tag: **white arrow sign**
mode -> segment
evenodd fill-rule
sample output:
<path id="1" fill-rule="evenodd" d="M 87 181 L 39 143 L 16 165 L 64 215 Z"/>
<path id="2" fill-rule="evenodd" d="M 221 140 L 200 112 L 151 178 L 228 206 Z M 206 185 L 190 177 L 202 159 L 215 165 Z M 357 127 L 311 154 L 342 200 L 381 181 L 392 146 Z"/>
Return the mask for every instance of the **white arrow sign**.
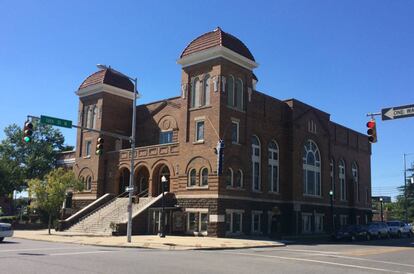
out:
<path id="1" fill-rule="evenodd" d="M 388 120 L 401 118 L 405 118 L 409 117 L 414 116 L 414 105 L 407 105 L 405 106 L 394 107 L 383 109 L 382 110 L 382 120 Z"/>

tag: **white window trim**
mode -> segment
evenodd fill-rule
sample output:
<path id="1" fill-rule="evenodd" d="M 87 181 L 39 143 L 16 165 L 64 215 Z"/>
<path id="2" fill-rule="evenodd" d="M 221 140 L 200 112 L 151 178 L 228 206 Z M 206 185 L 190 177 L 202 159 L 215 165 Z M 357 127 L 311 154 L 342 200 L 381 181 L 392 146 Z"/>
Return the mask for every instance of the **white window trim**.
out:
<path id="1" fill-rule="evenodd" d="M 253 142 L 251 146 L 252 150 L 252 154 L 251 156 L 252 164 L 252 191 L 255 192 L 261 192 L 261 145 L 260 140 L 256 135 L 252 135 L 258 140 L 259 144 L 260 145 L 253 144 Z M 258 173 L 258 189 L 255 188 L 255 184 L 254 179 L 255 175 L 254 171 L 254 167 L 255 163 L 257 163 L 259 164 Z M 258 149 L 259 151 L 259 155 L 255 155 L 255 149 Z"/>
<path id="2" fill-rule="evenodd" d="M 209 183 L 209 171 L 207 167 L 203 167 L 200 169 L 199 180 L 199 186 L 202 187 L 208 187 Z M 205 169 L 207 170 L 207 184 L 205 185 L 202 184 L 202 180 L 203 176 L 202 174 Z"/>
<path id="3" fill-rule="evenodd" d="M 233 123 L 237 125 L 237 137 L 236 139 L 238 140 L 234 141 L 232 139 L 232 144 L 240 144 L 240 121 L 232 118 L 231 121 L 232 125 Z M 233 127 L 230 128 L 233 130 Z M 231 133 L 233 133 L 232 131 Z M 231 137 L 233 137 L 232 135 Z"/>
<path id="4" fill-rule="evenodd" d="M 252 210 L 251 215 L 251 230 L 252 234 L 260 235 L 263 234 L 261 230 L 262 221 L 263 211 Z M 258 226 L 259 226 L 258 230 L 255 230 L 254 227 L 254 216 L 257 215 L 259 216 L 259 221 Z"/>
<path id="5" fill-rule="evenodd" d="M 190 188 L 197 187 L 197 170 L 195 168 L 191 168 L 188 173 L 187 183 L 187 187 Z M 195 175 L 195 183 L 193 186 L 191 183 L 191 172 L 194 170 L 196 174 Z"/>
<path id="6" fill-rule="evenodd" d="M 338 164 L 339 173 L 338 173 L 340 189 L 340 200 L 343 201 L 347 201 L 346 182 L 346 166 L 344 161 L 342 160 L 340 160 Z"/>
<path id="7" fill-rule="evenodd" d="M 303 149 L 307 152 L 303 156 L 303 176 L 306 180 L 302 180 L 305 182 L 304 187 L 304 195 L 302 196 L 322 197 L 322 183 L 321 162 L 321 157 L 319 149 L 316 143 L 312 140 L 308 139 L 305 144 Z M 309 193 L 307 181 L 307 176 L 307 171 L 313 171 L 315 175 L 314 194 Z M 313 153 L 315 158 L 315 165 L 308 165 L 306 157 L 309 152 Z M 311 148 L 309 151 L 306 147 L 306 143 L 314 144 L 316 148 L 314 152 Z M 319 182 L 315 182 L 317 177 L 316 173 L 319 173 Z M 317 188 L 317 184 L 319 184 L 319 194 L 316 193 Z M 319 160 L 316 159 L 316 154 L 320 155 L 319 156 Z M 306 165 L 305 163 L 306 160 Z"/>
<path id="8" fill-rule="evenodd" d="M 352 174 L 355 185 L 356 195 L 356 201 L 360 202 L 359 187 L 359 173 L 358 166 L 355 161 L 354 163 L 353 161 L 352 166 Z"/>
<path id="9" fill-rule="evenodd" d="M 315 233 L 323 233 L 324 231 L 324 220 L 325 214 L 321 213 L 315 213 L 314 216 L 314 221 Z M 320 230 L 317 229 L 316 220 L 317 218 L 321 218 L 321 223 L 322 229 Z"/>
<path id="10" fill-rule="evenodd" d="M 234 188 L 234 174 L 233 169 L 229 167 L 228 170 L 228 172 L 229 170 L 231 175 L 230 178 L 230 185 L 227 185 L 227 177 L 226 180 L 226 188 Z"/>
<path id="11" fill-rule="evenodd" d="M 241 176 L 240 181 L 241 179 L 241 185 L 239 186 L 235 186 L 235 182 L 234 177 L 235 179 L 234 172 L 232 177 L 233 179 L 233 184 L 232 186 L 236 189 L 242 189 L 244 186 L 244 181 L 243 183 L 244 177 L 244 175 L 242 170 L 240 169 L 239 169 L 235 172 L 240 172 Z"/>
<path id="12" fill-rule="evenodd" d="M 226 231 L 226 235 L 239 235 L 243 234 L 243 216 L 245 211 L 244 210 L 234 209 L 226 209 L 226 217 L 229 213 L 231 217 L 230 224 L 230 231 Z M 240 214 L 240 231 L 235 232 L 231 232 L 233 231 L 233 214 Z M 226 222 L 227 224 L 227 219 Z"/>
<path id="13" fill-rule="evenodd" d="M 311 213 L 303 213 L 301 214 L 302 228 L 302 234 L 311 234 L 312 232 L 312 218 L 313 214 Z M 306 217 L 310 217 L 310 229 L 305 231 L 304 227 L 303 218 L 304 217 L 306 216 Z"/>
<path id="14" fill-rule="evenodd" d="M 92 140 L 88 139 L 89 140 L 85 140 L 85 157 L 83 158 L 89 158 L 91 157 L 92 145 Z M 88 150 L 88 144 L 90 145 L 89 149 L 89 153 Z"/>
<path id="15" fill-rule="evenodd" d="M 190 225 L 190 221 L 189 214 L 187 214 L 186 219 L 187 230 L 186 231 L 187 234 L 199 235 L 206 236 L 208 235 L 208 230 L 202 231 L 201 228 L 202 224 L 201 219 L 201 214 L 206 214 L 208 215 L 208 219 L 210 219 L 210 217 L 208 213 L 208 209 L 200 208 L 198 209 L 192 208 L 188 209 L 185 209 L 185 212 L 196 214 L 197 214 L 198 223 L 196 224 L 198 227 L 198 231 L 192 230 L 189 229 Z M 210 221 L 211 220 L 208 220 L 208 224 Z"/>
<path id="16" fill-rule="evenodd" d="M 206 124 L 204 119 L 195 119 L 195 135 L 194 137 L 195 143 L 204 143 L 205 139 Z M 203 123 L 203 137 L 202 139 L 198 139 L 198 125 L 199 123 Z"/>
<path id="17" fill-rule="evenodd" d="M 268 169 L 268 175 L 270 178 L 271 179 L 270 184 L 270 188 L 269 192 L 274 193 L 278 193 L 280 192 L 279 187 L 279 178 L 280 174 L 279 163 L 279 149 L 278 145 L 276 141 L 270 141 L 272 142 L 276 145 L 276 149 L 268 147 L 268 154 L 272 155 L 272 159 L 268 157 L 268 167 L 271 166 L 270 172 Z M 277 171 L 276 186 L 276 191 L 273 189 L 275 189 L 274 184 L 274 180 L 273 167 L 276 167 L 278 172 Z M 277 160 L 273 159 L 273 153 L 276 153 L 277 155 Z"/>

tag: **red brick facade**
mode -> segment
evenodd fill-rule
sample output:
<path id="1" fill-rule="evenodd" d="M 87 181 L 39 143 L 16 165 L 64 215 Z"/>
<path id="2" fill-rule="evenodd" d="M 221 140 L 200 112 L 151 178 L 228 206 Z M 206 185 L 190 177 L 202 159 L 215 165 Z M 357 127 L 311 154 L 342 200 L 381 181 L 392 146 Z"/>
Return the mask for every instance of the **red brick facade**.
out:
<path id="1" fill-rule="evenodd" d="M 177 224 L 181 225 L 180 231 L 218 236 L 237 234 L 287 234 L 325 232 L 331 231 L 331 217 L 330 204 L 331 176 L 330 163 L 333 162 L 334 198 L 334 213 L 337 217 L 335 222 L 364 222 L 370 217 L 371 195 L 370 160 L 371 148 L 366 136 L 330 121 L 330 115 L 294 99 L 282 101 L 255 90 L 256 77 L 252 71 L 257 65 L 250 53 L 241 41 L 219 30 L 215 30 L 213 42 L 209 38 L 209 33 L 193 41 L 194 45 L 189 45 L 191 52 L 184 55 L 179 61 L 182 66 L 182 84 L 180 96 L 144 105 L 137 106 L 137 147 L 135 153 L 135 185 L 139 194 L 143 195 L 156 196 L 161 193 L 160 182 L 161 174 L 168 177 L 168 190 L 174 195 L 175 203 L 168 216 L 170 231 Z M 74 195 L 74 205 L 84 204 L 106 193 L 121 194 L 128 183 L 130 156 L 129 143 L 105 136 L 104 154 L 99 156 L 94 154 L 98 133 L 78 130 L 74 170 L 79 177 L 90 181 L 90 188 L 84 192 Z M 95 73 L 92 85 L 80 85 L 79 123 L 99 129 L 126 135 L 131 135 L 132 100 L 128 96 L 130 87 L 112 86 L 108 79 L 96 79 Z M 307 184 L 304 183 L 304 152 L 306 144 L 315 144 L 319 153 L 316 159 L 315 169 L 320 172 L 309 172 Z M 276 144 L 277 156 L 271 156 L 276 164 L 274 190 L 270 189 L 269 147 L 272 141 Z M 216 146 L 220 139 L 225 140 L 223 174 L 218 176 Z M 346 200 L 340 200 L 339 161 L 345 162 L 345 178 Z M 217 31 L 226 40 L 236 44 L 233 49 L 244 49 L 237 52 L 227 45 L 212 43 L 217 40 Z M 150 224 L 157 208 L 148 210 L 145 225 L 148 229 L 138 229 L 151 234 Z M 254 154 L 252 147 L 253 135 L 259 140 L 258 155 Z M 254 172 L 253 157 L 258 164 L 259 174 Z M 253 176 L 258 178 L 259 185 L 254 191 Z M 160 134 L 165 134 L 166 143 L 160 144 Z M 352 165 L 357 166 L 357 176 L 352 175 Z M 205 41 L 210 44 L 203 48 Z M 202 80 L 195 84 L 194 79 Z"/>

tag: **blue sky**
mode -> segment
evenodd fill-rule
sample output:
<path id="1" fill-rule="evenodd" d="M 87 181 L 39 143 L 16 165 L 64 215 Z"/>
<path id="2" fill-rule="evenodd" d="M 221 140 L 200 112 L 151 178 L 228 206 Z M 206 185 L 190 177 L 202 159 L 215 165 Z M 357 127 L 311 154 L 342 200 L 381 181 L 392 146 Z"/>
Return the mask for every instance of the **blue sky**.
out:
<path id="1" fill-rule="evenodd" d="M 109 64 L 120 71 L 139 78 L 139 89 L 142 95 L 139 104 L 179 95 L 180 85 L 180 66 L 175 63 L 182 50 L 195 37 L 218 26 L 242 40 L 249 48 L 260 65 L 255 71 L 259 79 L 258 90 L 280 99 L 296 98 L 330 113 L 332 120 L 365 133 L 366 113 L 379 111 L 383 107 L 414 104 L 414 1 L 407 0 L 391 1 L 322 1 L 316 0 L 254 1 L 32 1 L 0 1 L 0 140 L 4 138 L 3 128 L 12 123 L 22 125 L 27 114 L 38 115 L 42 114 L 64 118 L 76 121 L 78 100 L 74 93 L 83 79 L 95 71 L 97 63 Z M 396 195 L 395 187 L 403 183 L 403 153 L 414 153 L 413 131 L 414 117 L 386 122 L 378 121 L 378 143 L 373 145 L 372 164 L 373 195 Z M 62 130 L 68 143 L 75 145 L 75 130 Z M 414 161 L 414 154 L 407 159 Z"/>

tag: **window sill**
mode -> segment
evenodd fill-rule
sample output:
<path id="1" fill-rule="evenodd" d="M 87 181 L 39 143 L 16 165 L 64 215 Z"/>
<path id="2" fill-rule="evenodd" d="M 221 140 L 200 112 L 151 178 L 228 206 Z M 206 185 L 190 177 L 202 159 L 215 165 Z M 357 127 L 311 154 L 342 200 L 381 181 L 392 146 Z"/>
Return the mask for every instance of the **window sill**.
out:
<path id="1" fill-rule="evenodd" d="M 268 193 L 274 195 L 280 195 L 280 192 L 273 191 L 269 191 Z"/>
<path id="2" fill-rule="evenodd" d="M 187 186 L 186 189 L 188 190 L 192 190 L 205 189 L 209 189 L 209 188 L 208 184 L 207 186 Z"/>
<path id="3" fill-rule="evenodd" d="M 227 106 L 227 108 L 243 113 L 246 113 L 246 111 L 229 105 L 225 105 Z"/>
<path id="4" fill-rule="evenodd" d="M 320 195 L 307 194 L 303 194 L 304 197 L 318 198 L 321 199 L 324 197 Z"/>
<path id="5" fill-rule="evenodd" d="M 194 107 L 189 108 L 189 111 L 195 111 L 205 109 L 213 107 L 210 105 L 204 105 L 206 106 Z"/>
<path id="6" fill-rule="evenodd" d="M 88 156 L 84 156 L 83 159 L 90 159 L 91 157 L 89 154 Z"/>
<path id="7" fill-rule="evenodd" d="M 201 140 L 193 142 L 193 146 L 194 145 L 204 144 L 206 142 L 204 140 Z"/>
<path id="8" fill-rule="evenodd" d="M 225 188 L 229 190 L 240 191 L 244 191 L 246 190 L 242 187 L 238 187 L 228 186 Z"/>
<path id="9" fill-rule="evenodd" d="M 240 146 L 242 145 L 238 142 L 231 142 L 232 145 Z"/>
<path id="10" fill-rule="evenodd" d="M 252 190 L 253 193 L 264 193 L 260 190 Z"/>

